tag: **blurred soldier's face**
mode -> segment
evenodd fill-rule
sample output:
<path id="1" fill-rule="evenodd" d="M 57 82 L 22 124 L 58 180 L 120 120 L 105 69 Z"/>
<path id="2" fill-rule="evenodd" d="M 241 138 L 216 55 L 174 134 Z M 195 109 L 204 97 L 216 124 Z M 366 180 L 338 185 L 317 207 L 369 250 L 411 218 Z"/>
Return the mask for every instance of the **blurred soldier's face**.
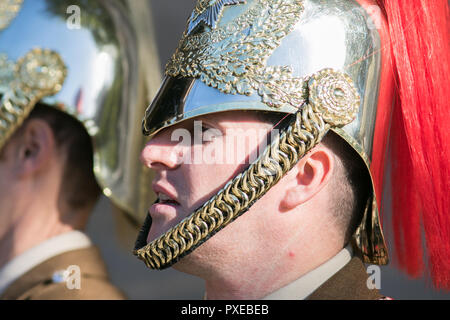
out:
<path id="1" fill-rule="evenodd" d="M 141 155 L 142 162 L 156 172 L 152 186 L 159 199 L 159 203 L 153 204 L 148 211 L 152 218 L 152 224 L 147 240 L 151 241 L 163 234 L 190 214 L 216 193 L 231 179 L 253 162 L 270 142 L 270 133 L 273 125 L 261 122 L 253 112 L 231 111 L 198 117 L 160 131 L 144 148 Z"/>
<path id="2" fill-rule="evenodd" d="M 35 139 L 31 139 L 30 143 L 25 142 L 24 133 L 18 131 L 10 138 L 0 151 L 0 242 L 9 232 L 13 232 L 12 226 L 20 222 L 23 217 L 29 196 L 31 192 L 30 188 L 29 178 L 33 160 L 28 160 L 33 158 L 35 154 L 29 147 L 30 144 L 36 145 L 40 144 Z M 43 176 L 43 171 L 39 173 Z"/>
<path id="3" fill-rule="evenodd" d="M 0 242 L 7 233 L 11 234 L 18 231 L 13 228 L 19 225 L 23 227 L 33 225 L 40 225 L 34 221 L 45 221 L 55 210 L 58 206 L 58 199 L 64 159 L 57 147 L 51 128 L 43 119 L 31 119 L 19 128 L 6 143 L 0 152 Z M 19 235 L 14 235 L 14 239 L 23 236 L 31 236 L 31 233 L 23 232 Z M 44 234 L 44 230 L 39 230 Z"/>
<path id="4" fill-rule="evenodd" d="M 10 144 L 6 144 L 0 152 L 0 239 L 2 239 L 5 234 L 8 230 L 12 220 L 14 220 L 15 217 L 8 213 L 14 212 L 11 209 L 13 202 L 11 198 L 11 195 L 15 186 L 14 179 L 15 181 L 14 172 L 13 159 L 12 149 Z"/>

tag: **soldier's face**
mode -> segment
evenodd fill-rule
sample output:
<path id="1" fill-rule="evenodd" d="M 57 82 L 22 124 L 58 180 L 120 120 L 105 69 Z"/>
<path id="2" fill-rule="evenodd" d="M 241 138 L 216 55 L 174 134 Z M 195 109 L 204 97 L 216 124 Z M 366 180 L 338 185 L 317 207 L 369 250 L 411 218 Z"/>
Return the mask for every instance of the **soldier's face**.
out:
<path id="1" fill-rule="evenodd" d="M 147 241 L 152 241 L 177 224 L 219 191 L 227 182 L 243 170 L 259 156 L 270 141 L 270 134 L 273 124 L 262 122 L 253 112 L 231 111 L 198 117 L 160 131 L 144 148 L 141 155 L 141 159 L 144 164 L 154 170 L 156 174 L 152 184 L 152 188 L 159 198 L 159 203 L 153 204 L 148 211 L 152 218 L 152 224 Z"/>

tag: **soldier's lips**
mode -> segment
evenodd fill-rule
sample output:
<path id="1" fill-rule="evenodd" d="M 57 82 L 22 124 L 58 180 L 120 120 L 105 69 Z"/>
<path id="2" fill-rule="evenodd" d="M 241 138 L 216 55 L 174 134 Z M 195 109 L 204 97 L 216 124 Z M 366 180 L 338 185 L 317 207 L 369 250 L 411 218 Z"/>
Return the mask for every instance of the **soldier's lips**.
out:
<path id="1" fill-rule="evenodd" d="M 174 225 L 180 220 L 181 210 L 181 205 L 175 201 L 165 201 L 155 203 L 150 207 L 149 212 L 152 219 L 152 224 L 149 230 L 147 237 L 147 244 L 154 240 Z M 160 232 L 164 229 L 164 232 Z"/>
<path id="2" fill-rule="evenodd" d="M 164 200 L 166 201 L 159 200 L 158 202 L 153 204 L 150 208 L 149 212 L 153 219 L 161 218 L 168 219 L 172 219 L 176 217 L 177 215 L 177 210 L 179 209 L 180 205 L 179 203 L 173 200 Z"/>

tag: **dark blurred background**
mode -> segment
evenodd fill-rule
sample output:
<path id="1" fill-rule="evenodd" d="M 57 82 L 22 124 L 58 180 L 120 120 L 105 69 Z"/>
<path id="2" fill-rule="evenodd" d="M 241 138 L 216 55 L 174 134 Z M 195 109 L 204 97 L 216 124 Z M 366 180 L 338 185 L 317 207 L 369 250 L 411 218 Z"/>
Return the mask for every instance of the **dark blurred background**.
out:
<path id="1" fill-rule="evenodd" d="M 113 213 L 109 200 L 102 196 L 97 206 L 88 226 L 87 232 L 95 244 L 99 247 L 106 262 L 113 282 L 123 290 L 130 299 L 202 299 L 204 292 L 202 280 L 171 269 L 163 271 L 155 271 L 147 269 L 144 264 L 132 255 L 132 249 L 137 230 L 132 228 L 120 215 Z M 164 65 L 175 49 L 184 30 L 186 21 L 192 10 L 196 1 L 192 0 L 149 0 L 152 7 L 155 33 L 162 70 Z M 411 279 L 402 272 L 395 268 L 395 263 L 385 267 L 381 267 L 381 293 L 396 299 L 450 299 L 450 293 L 442 293 L 432 288 L 430 278 Z M 388 209 L 383 217 L 385 234 L 387 238 L 389 247 L 392 251 L 392 233 Z M 385 205 L 387 208 L 390 198 L 390 189 L 385 187 Z"/>

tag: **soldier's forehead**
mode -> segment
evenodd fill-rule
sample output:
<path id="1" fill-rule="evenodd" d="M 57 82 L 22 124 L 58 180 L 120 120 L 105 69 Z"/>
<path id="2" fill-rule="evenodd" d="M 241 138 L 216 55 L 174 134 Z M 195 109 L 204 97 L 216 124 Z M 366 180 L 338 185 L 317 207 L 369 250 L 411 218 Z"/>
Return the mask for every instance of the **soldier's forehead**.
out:
<path id="1" fill-rule="evenodd" d="M 260 119 L 260 112 L 252 110 L 229 110 L 225 111 L 206 114 L 201 115 L 191 118 L 183 122 L 190 121 L 198 121 L 202 120 L 206 121 L 225 122 L 239 122 L 252 120 L 256 120 Z"/>

